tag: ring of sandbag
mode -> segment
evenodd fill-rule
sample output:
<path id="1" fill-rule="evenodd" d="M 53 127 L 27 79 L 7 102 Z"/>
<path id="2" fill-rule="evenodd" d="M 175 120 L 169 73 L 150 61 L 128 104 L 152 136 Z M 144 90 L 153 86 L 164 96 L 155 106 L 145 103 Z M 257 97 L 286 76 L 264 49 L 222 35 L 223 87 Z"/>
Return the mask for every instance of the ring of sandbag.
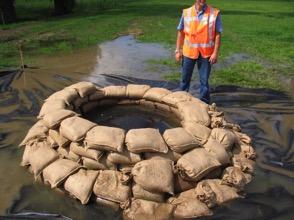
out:
<path id="1" fill-rule="evenodd" d="M 93 190 L 98 202 L 117 207 L 118 203 L 123 204 L 125 196 L 130 194 L 130 188 L 125 188 L 123 184 L 119 187 L 123 193 L 118 198 L 108 197 L 105 187 L 99 178 L 104 175 L 113 180 L 122 179 L 126 182 L 132 169 L 124 164 L 120 167 L 120 171 L 107 172 L 98 170 L 118 170 L 112 159 L 121 154 L 130 161 L 129 166 L 143 161 L 139 153 L 144 153 L 146 159 L 155 159 L 159 157 L 167 157 L 175 162 L 179 161 L 175 167 L 178 178 L 187 183 L 194 180 L 195 192 L 190 192 L 197 197 L 197 207 L 201 203 L 204 207 L 199 215 L 207 215 L 211 214 L 210 208 L 237 197 L 244 187 L 251 179 L 255 156 L 255 152 L 251 145 L 251 139 L 245 134 L 241 133 L 238 125 L 226 122 L 223 113 L 218 111 L 215 105 L 208 105 L 184 91 L 172 92 L 163 88 L 152 88 L 146 85 L 108 86 L 100 89 L 90 82 L 79 82 L 53 94 L 46 99 L 38 116 L 39 121 L 31 128 L 20 146 L 26 146 L 23 155 L 22 165 L 29 167 L 34 176 L 51 185 L 52 188 L 63 185 L 64 189 L 84 204 L 88 203 Z M 153 110 L 175 114 L 181 122 L 182 127 L 169 129 L 161 136 L 158 130 L 149 128 L 145 129 L 132 129 L 126 134 L 122 129 L 104 126 L 100 126 L 81 117 L 80 114 L 84 114 L 97 107 L 108 105 L 140 105 Z M 185 162 L 192 157 L 201 160 L 201 154 L 206 160 L 207 171 L 196 174 L 186 169 L 190 165 Z M 180 196 L 169 198 L 165 204 L 175 206 L 172 213 L 177 217 L 188 217 L 180 211 L 187 202 Z M 229 195 L 216 198 L 210 198 L 211 192 L 206 192 L 208 186 L 212 189 L 227 191 Z M 205 177 L 214 178 L 214 173 L 221 172 L 220 168 L 224 168 L 222 179 L 200 180 Z M 138 198 L 133 200 L 125 210 L 126 215 L 132 212 L 132 204 L 143 202 Z M 141 181 L 139 177 L 134 177 L 136 185 Z M 174 190 L 167 190 L 164 192 L 174 194 Z M 154 202 L 163 202 L 155 196 Z M 103 152 L 108 152 L 107 158 L 103 157 Z M 99 192 L 99 185 L 103 185 L 100 189 L 106 192 Z M 46 159 L 40 159 L 42 155 L 46 155 Z M 195 217 L 196 213 L 189 215 L 189 217 Z M 223 147 L 224 149 L 216 148 L 215 145 Z M 231 161 L 229 153 L 234 155 Z M 138 138 L 144 140 L 146 146 Z M 229 152 L 227 157 L 224 152 Z M 78 181 L 83 181 L 79 186 Z M 233 145 L 235 149 L 231 152 Z M 183 156 L 184 160 L 179 160 Z"/>

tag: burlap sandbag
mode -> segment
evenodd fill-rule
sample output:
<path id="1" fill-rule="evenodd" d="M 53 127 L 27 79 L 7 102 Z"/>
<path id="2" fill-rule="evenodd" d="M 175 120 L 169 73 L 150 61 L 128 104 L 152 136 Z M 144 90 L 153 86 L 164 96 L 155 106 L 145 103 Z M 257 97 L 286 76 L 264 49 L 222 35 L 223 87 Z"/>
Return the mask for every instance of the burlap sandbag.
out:
<path id="1" fill-rule="evenodd" d="M 125 132 L 123 129 L 119 128 L 103 126 L 96 126 L 87 132 L 85 139 L 86 148 L 90 148 L 100 150 L 113 151 L 118 152 L 122 152 L 123 150 L 125 136 Z"/>
<path id="2" fill-rule="evenodd" d="M 162 101 L 167 104 L 173 107 L 177 107 L 177 105 L 178 103 L 186 101 L 190 101 L 191 99 L 191 94 L 187 93 L 189 92 L 181 91 L 175 91 L 177 92 L 172 92 L 172 93 L 163 97 Z"/>
<path id="3" fill-rule="evenodd" d="M 147 91 L 143 97 L 145 100 L 159 102 L 159 103 L 162 102 L 162 98 L 169 94 L 173 93 L 172 92 L 164 88 L 159 88 L 153 87 L 155 88 L 151 88 Z"/>
<path id="4" fill-rule="evenodd" d="M 201 124 L 193 122 L 182 121 L 182 125 L 185 130 L 194 137 L 197 141 L 201 143 L 201 145 L 205 144 L 209 137 L 211 132 L 211 129 Z"/>
<path id="5" fill-rule="evenodd" d="M 227 151 L 226 151 L 224 146 L 214 139 L 213 138 L 209 138 L 207 142 L 203 145 L 204 148 L 223 165 L 231 164 L 230 163 L 230 157 Z"/>
<path id="6" fill-rule="evenodd" d="M 95 202 L 99 205 L 110 208 L 115 211 L 118 211 L 120 208 L 120 204 L 115 202 L 104 199 L 97 197 L 95 198 Z"/>
<path id="7" fill-rule="evenodd" d="M 152 101 L 150 101 L 142 99 L 140 100 L 139 101 L 139 105 L 145 109 L 150 110 L 154 110 L 155 108 L 155 103 Z"/>
<path id="8" fill-rule="evenodd" d="M 237 138 L 237 142 L 241 142 L 249 145 L 252 144 L 252 139 L 246 134 L 240 132 L 234 131 L 235 134 Z"/>
<path id="9" fill-rule="evenodd" d="M 93 93 L 89 95 L 89 100 L 92 101 L 96 101 L 101 99 L 105 97 L 104 91 L 100 89 L 95 89 L 97 90 Z"/>
<path id="10" fill-rule="evenodd" d="M 67 105 L 70 105 L 74 99 L 75 100 L 79 96 L 76 90 L 72 88 L 65 88 L 65 89 L 58 91 L 49 96 L 45 101 L 49 101 L 59 99 L 64 100 Z"/>
<path id="11" fill-rule="evenodd" d="M 81 166 L 77 163 L 73 161 L 66 159 L 60 159 L 55 161 L 46 167 L 43 171 L 43 175 L 44 181 L 50 183 L 51 187 L 51 188 L 55 188 L 69 176 L 73 173 L 77 171 L 80 167 Z"/>
<path id="12" fill-rule="evenodd" d="M 128 84 L 127 86 L 126 93 L 127 97 L 131 98 L 132 99 L 139 99 L 143 98 L 143 97 L 146 92 L 146 91 L 150 89 L 150 86 L 148 85 L 140 85 Z"/>
<path id="13" fill-rule="evenodd" d="M 71 151 L 70 150 L 69 146 L 65 147 L 58 147 L 57 149 L 57 153 L 58 153 L 60 158 L 64 158 L 69 159 L 73 161 L 78 162 L 81 160 L 81 156 L 78 155 Z"/>
<path id="14" fill-rule="evenodd" d="M 88 103 L 89 99 L 87 95 L 86 97 L 81 98 L 79 97 L 73 101 L 73 105 L 75 109 L 79 109 L 83 104 Z"/>
<path id="15" fill-rule="evenodd" d="M 53 129 L 59 126 L 62 120 L 63 120 L 69 117 L 75 116 L 78 114 L 70 110 L 63 109 L 53 112 L 51 112 L 45 115 L 43 119 L 44 125 L 45 125 L 49 128 Z"/>
<path id="16" fill-rule="evenodd" d="M 61 135 L 60 135 L 59 131 L 54 129 L 50 129 L 49 132 L 49 137 L 53 139 L 54 143 L 55 141 L 59 147 L 65 147 L 69 145 L 70 144 L 70 140 L 66 138 Z"/>
<path id="17" fill-rule="evenodd" d="M 151 152 L 159 152 L 166 153 L 168 152 L 168 148 L 163 139 L 158 129 L 150 128 L 143 128 L 141 129 L 132 129 L 127 132 L 125 141 L 129 151 L 134 152 L 132 153 Z"/>
<path id="18" fill-rule="evenodd" d="M 97 108 L 98 106 L 98 102 L 96 101 L 90 101 L 92 102 L 88 102 L 82 105 L 81 108 L 81 109 L 84 114 L 89 112 Z"/>
<path id="19" fill-rule="evenodd" d="M 128 200 L 130 196 L 131 191 L 130 186 L 126 185 L 125 186 L 125 181 L 127 181 L 129 177 L 125 175 L 118 171 L 108 170 L 102 170 L 104 171 L 99 171 L 99 173 L 94 186 L 93 191 L 96 196 L 105 199 L 115 202 L 122 203 Z"/>
<path id="20" fill-rule="evenodd" d="M 141 186 L 144 189 L 148 191 L 157 192 L 166 192 L 172 194 L 174 193 L 173 172 L 173 162 L 169 160 L 156 159 L 153 160 L 144 160 L 140 162 L 137 163 L 132 170 L 132 174 L 135 182 Z"/>
<path id="21" fill-rule="evenodd" d="M 126 96 L 126 86 L 107 86 L 102 89 L 105 95 L 105 97 L 120 98 L 125 98 Z"/>
<path id="22" fill-rule="evenodd" d="M 203 216 L 207 216 L 212 215 L 212 211 L 209 209 L 205 203 L 203 203 L 196 198 L 196 195 L 191 198 L 183 196 L 181 196 L 182 192 L 178 197 L 172 197 L 168 199 L 168 202 L 176 207 L 174 210 L 173 214 L 175 218 L 183 219 L 186 218 L 195 218 Z M 194 194 L 194 189 L 193 189 L 183 193 L 189 193 Z"/>
<path id="23" fill-rule="evenodd" d="M 170 204 L 166 203 L 158 203 L 156 202 L 139 199 L 132 199 L 132 200 L 128 208 L 126 208 L 123 212 L 123 218 L 126 220 L 148 220 L 152 219 L 161 220 L 167 220 L 172 219 L 173 215 L 174 206 Z"/>
<path id="24" fill-rule="evenodd" d="M 248 159 L 252 159 L 252 160 L 256 159 L 256 153 L 254 148 L 250 145 L 242 142 L 238 142 L 238 145 L 237 143 L 233 150 L 233 153 L 238 155 L 242 155 Z"/>
<path id="25" fill-rule="evenodd" d="M 246 158 L 245 156 L 241 155 L 234 155 L 232 159 L 233 163 L 233 166 L 238 168 L 242 170 L 240 171 L 244 171 L 243 172 L 252 174 L 254 171 L 254 161 Z"/>
<path id="26" fill-rule="evenodd" d="M 62 121 L 60 127 L 60 134 L 70 140 L 74 142 L 77 142 L 84 138 L 87 132 L 96 125 L 96 124 L 88 120 L 84 119 L 80 117 L 71 117 Z"/>
<path id="27" fill-rule="evenodd" d="M 202 177 L 206 175 L 213 170 L 217 168 L 221 165 L 211 154 L 204 149 L 202 148 L 197 148 L 188 152 L 181 157 L 178 161 L 176 165 L 176 168 L 183 179 L 187 180 L 196 181 L 200 180 Z"/>
<path id="28" fill-rule="evenodd" d="M 175 162 L 177 162 L 182 155 L 183 154 L 180 154 L 171 150 L 167 150 L 169 151 L 166 153 L 158 153 L 150 152 L 144 153 L 145 160 L 146 159 L 166 159 L 171 160 Z"/>
<path id="29" fill-rule="evenodd" d="M 32 147 L 31 145 L 26 145 L 23 153 L 22 160 L 20 165 L 22 166 L 26 166 L 30 165 L 30 154 Z"/>
<path id="30" fill-rule="evenodd" d="M 58 155 L 57 152 L 50 147 L 47 142 L 36 142 L 32 147 L 30 151 L 30 155 L 29 162 L 31 165 L 32 170 L 34 174 L 35 178 L 43 171 L 43 169 L 51 163 L 58 159 Z"/>
<path id="31" fill-rule="evenodd" d="M 70 150 L 76 154 L 81 156 L 89 158 L 97 161 L 102 157 L 103 153 L 103 152 L 98 150 L 92 149 L 87 149 L 81 144 L 76 142 L 72 142 L 70 145 Z"/>
<path id="32" fill-rule="evenodd" d="M 106 157 L 104 156 L 100 158 L 99 159 L 98 161 L 96 160 L 91 159 L 86 157 L 82 157 L 82 162 L 84 167 L 91 170 L 104 170 L 108 169 L 107 165 L 106 164 Z"/>
<path id="33" fill-rule="evenodd" d="M 40 120 L 37 122 L 32 126 L 23 140 L 20 144 L 19 146 L 24 146 L 30 142 L 30 141 L 37 140 L 41 140 L 45 139 L 47 135 L 48 129 L 44 124 L 43 120 Z"/>
<path id="34" fill-rule="evenodd" d="M 222 178 L 222 184 L 225 184 L 231 186 L 235 188 L 239 191 L 243 191 L 246 184 L 250 182 L 252 178 L 250 174 L 246 174 L 242 172 L 239 168 L 235 167 L 228 167 L 223 171 Z"/>
<path id="35" fill-rule="evenodd" d="M 160 103 L 154 103 L 155 109 L 155 111 L 161 113 L 165 115 L 169 113 L 172 113 L 171 109 L 168 105 Z"/>
<path id="36" fill-rule="evenodd" d="M 56 141 L 49 136 L 47 136 L 47 141 L 50 145 L 51 147 L 55 149 L 59 147 Z"/>
<path id="37" fill-rule="evenodd" d="M 60 99 L 53 99 L 55 100 L 50 100 L 45 102 L 42 106 L 38 116 L 39 119 L 43 118 L 46 114 L 58 111 L 64 109 L 68 109 L 66 104 L 64 100 Z"/>
<path id="38" fill-rule="evenodd" d="M 164 193 L 152 192 L 148 191 L 144 189 L 138 184 L 134 183 L 132 187 L 132 189 L 133 197 L 137 199 L 142 199 L 157 202 L 164 202 Z"/>
<path id="39" fill-rule="evenodd" d="M 184 121 L 186 121 L 198 123 L 203 125 L 208 126 L 210 125 L 210 117 L 208 113 L 208 106 L 203 104 L 200 104 L 194 101 L 187 101 L 185 102 L 181 102 L 177 104 L 179 110 L 182 116 Z"/>
<path id="40" fill-rule="evenodd" d="M 126 149 L 124 149 L 123 152 L 119 153 L 115 152 L 110 152 L 107 157 L 107 159 L 115 164 L 134 164 L 142 160 L 140 154 L 136 154 L 131 152 Z"/>
<path id="41" fill-rule="evenodd" d="M 82 204 L 87 204 L 89 200 L 92 193 L 93 187 L 97 177 L 98 173 L 98 171 L 94 171 L 90 170 L 80 169 L 78 172 L 68 177 L 64 184 L 64 186 L 65 190 L 69 192 L 71 195 L 80 200 Z"/>
<path id="42" fill-rule="evenodd" d="M 124 174 L 130 175 L 133 167 L 133 165 L 119 164 L 118 169 L 120 171 Z"/>
<path id="43" fill-rule="evenodd" d="M 228 129 L 218 128 L 213 128 L 211 132 L 211 137 L 218 141 L 220 143 L 225 147 L 225 149 L 229 151 L 235 143 L 236 141 L 236 136 L 233 132 Z"/>
<path id="44" fill-rule="evenodd" d="M 174 128 L 165 130 L 163 137 L 168 146 L 174 151 L 178 153 L 182 153 L 186 151 L 190 150 L 201 145 L 202 144 L 198 141 L 183 128 L 181 127 L 177 128 Z"/>
<path id="45" fill-rule="evenodd" d="M 183 120 L 183 118 L 181 114 L 177 108 L 173 107 L 170 108 L 172 113 L 176 116 L 178 120 Z"/>
<path id="46" fill-rule="evenodd" d="M 182 178 L 179 174 L 175 174 L 174 177 L 174 189 L 175 193 L 179 193 L 190 189 L 195 188 L 197 183 L 193 181 L 187 181 Z"/>
<path id="47" fill-rule="evenodd" d="M 68 87 L 65 88 L 72 88 L 76 89 L 78 93 L 82 98 L 92 94 L 96 91 L 96 87 L 93 83 L 89 82 L 88 82 L 82 81 L 84 82 L 79 82 L 72 85 Z"/>
<path id="48" fill-rule="evenodd" d="M 235 199 L 240 197 L 236 191 L 236 189 L 226 185 L 221 184 L 221 180 L 219 179 L 211 179 L 207 180 L 204 180 L 198 183 L 196 189 L 197 198 L 201 201 L 205 203 L 208 207 L 212 207 L 216 205 L 220 205 L 225 202 Z"/>

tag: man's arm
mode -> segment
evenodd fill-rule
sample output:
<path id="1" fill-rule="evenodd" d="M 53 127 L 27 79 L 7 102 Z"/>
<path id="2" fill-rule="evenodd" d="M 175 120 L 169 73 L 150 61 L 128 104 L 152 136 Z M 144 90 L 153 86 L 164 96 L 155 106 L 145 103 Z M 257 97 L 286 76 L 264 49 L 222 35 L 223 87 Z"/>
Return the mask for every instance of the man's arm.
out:
<path id="1" fill-rule="evenodd" d="M 218 56 L 219 52 L 219 50 L 221 43 L 221 34 L 217 32 L 216 35 L 215 39 L 215 43 L 214 50 L 209 60 L 211 64 L 213 64 L 217 63 Z"/>
<path id="2" fill-rule="evenodd" d="M 175 58 L 178 63 L 181 59 L 182 55 L 182 49 L 184 41 L 184 39 L 185 35 L 183 31 L 178 31 L 177 36 L 176 47 Z"/>

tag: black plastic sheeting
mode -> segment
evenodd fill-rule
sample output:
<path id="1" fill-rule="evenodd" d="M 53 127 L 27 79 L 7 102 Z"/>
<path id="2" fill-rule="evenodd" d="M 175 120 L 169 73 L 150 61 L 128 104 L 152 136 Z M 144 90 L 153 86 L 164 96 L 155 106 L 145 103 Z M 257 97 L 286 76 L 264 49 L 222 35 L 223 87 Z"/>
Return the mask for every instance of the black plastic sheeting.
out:
<path id="1" fill-rule="evenodd" d="M 232 201 L 214 209 L 214 216 L 203 218 L 204 219 L 294 219 L 294 120 L 294 101 L 285 94 L 271 90 L 261 89 L 249 89 L 231 86 L 221 86 L 212 89 L 212 100 L 225 114 L 229 121 L 240 124 L 243 131 L 251 136 L 258 156 L 254 180 L 246 188 L 247 194 L 245 198 Z M 0 219 L 121 219 L 121 213 L 92 203 L 85 206 L 79 202 L 42 184 L 32 182 L 33 178 L 24 168 L 19 166 L 23 151 L 18 146 L 28 130 L 36 120 L 36 116 L 44 99 L 52 93 L 78 81 L 87 80 L 87 75 L 80 73 L 66 74 L 50 73 L 27 70 L 24 74 L 17 71 L 8 71 L 0 73 L 0 186 L 0 193 L 1 197 L 0 206 Z M 97 85 L 103 87 L 109 85 L 124 85 L 129 83 L 148 84 L 154 87 L 163 87 L 169 89 L 176 89 L 177 85 L 163 81 L 150 80 L 112 75 L 98 75 L 90 79 Z M 157 119 L 153 122 L 148 114 L 134 115 L 131 110 L 117 115 L 115 108 L 111 109 L 100 110 L 106 114 L 115 114 L 110 123 L 116 123 L 120 120 L 112 121 L 116 118 L 123 117 L 123 114 L 128 114 L 125 119 L 119 121 L 129 127 L 128 120 L 134 123 L 131 127 L 150 126 L 162 128 L 173 126 L 167 119 Z M 191 93 L 196 96 L 198 86 L 194 84 L 191 89 Z M 107 124 L 107 120 L 103 122 Z"/>

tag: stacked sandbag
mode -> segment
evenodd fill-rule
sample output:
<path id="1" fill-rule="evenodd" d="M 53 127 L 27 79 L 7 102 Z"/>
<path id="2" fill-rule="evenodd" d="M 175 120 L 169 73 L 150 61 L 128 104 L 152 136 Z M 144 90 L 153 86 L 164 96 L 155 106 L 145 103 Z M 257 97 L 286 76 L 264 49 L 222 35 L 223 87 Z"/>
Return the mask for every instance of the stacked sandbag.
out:
<path id="1" fill-rule="evenodd" d="M 97 204 L 118 209 L 123 208 L 125 219 L 151 219 L 194 218 L 213 214 L 210 208 L 239 197 L 244 194 L 245 186 L 252 180 L 256 155 L 251 138 L 242 132 L 239 125 L 227 122 L 223 112 L 219 111 L 215 104 L 208 105 L 185 91 L 172 92 L 163 88 L 152 88 L 148 85 L 138 85 L 108 86 L 104 88 L 100 88 L 89 82 L 79 82 L 53 94 L 45 100 L 38 116 L 39 120 L 33 125 L 20 145 L 24 147 L 24 151 L 21 165 L 27 167 L 37 181 L 41 181 L 55 188 L 61 189 L 84 204 L 94 200 Z M 142 106 L 144 110 L 161 113 L 167 116 L 172 114 L 178 119 L 180 127 L 167 129 L 162 133 L 156 128 L 139 128 L 126 131 L 120 128 L 98 125 L 84 118 L 85 114 L 93 110 L 113 105 L 118 105 L 126 107 L 135 105 Z"/>

